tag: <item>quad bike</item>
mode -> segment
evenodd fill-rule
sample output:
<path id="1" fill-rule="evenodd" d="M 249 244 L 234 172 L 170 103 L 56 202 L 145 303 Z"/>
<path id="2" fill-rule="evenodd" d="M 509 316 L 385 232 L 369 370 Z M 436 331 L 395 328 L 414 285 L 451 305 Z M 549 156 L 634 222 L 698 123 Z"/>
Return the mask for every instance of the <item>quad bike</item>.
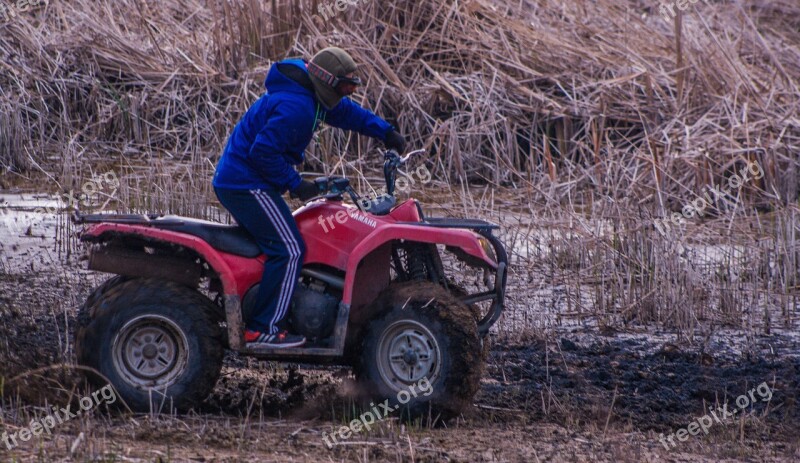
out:
<path id="1" fill-rule="evenodd" d="M 252 313 L 266 258 L 244 228 L 175 216 L 102 214 L 88 215 L 75 214 L 72 221 L 86 225 L 80 238 L 90 244 L 88 269 L 116 274 L 92 292 L 79 312 L 76 345 L 78 362 L 100 373 L 93 379 L 100 384 L 110 381 L 128 406 L 137 411 L 170 408 L 187 411 L 201 403 L 211 392 L 219 376 L 225 349 L 261 359 L 350 366 L 372 400 L 392 399 L 425 379 L 433 392 L 413 395 L 406 406 L 456 415 L 473 402 L 484 366 L 484 338 L 503 312 L 507 254 L 500 241 L 491 232 L 499 226 L 480 220 L 425 217 L 418 201 L 408 200 L 398 205 L 394 195 L 396 173 L 414 152 L 402 158 L 392 150 L 385 152 L 384 172 L 387 193 L 368 200 L 358 195 L 345 177 L 323 177 L 315 180 L 320 193 L 293 214 L 307 247 L 299 284 L 291 302 L 287 328 L 308 338 L 305 346 L 293 348 L 248 347 L 243 338 L 243 323 Z M 484 272 L 485 291 L 469 294 L 452 281 L 459 268 L 444 268 L 442 253 L 451 252 L 453 265 Z M 354 205 L 343 204 L 345 193 Z"/>

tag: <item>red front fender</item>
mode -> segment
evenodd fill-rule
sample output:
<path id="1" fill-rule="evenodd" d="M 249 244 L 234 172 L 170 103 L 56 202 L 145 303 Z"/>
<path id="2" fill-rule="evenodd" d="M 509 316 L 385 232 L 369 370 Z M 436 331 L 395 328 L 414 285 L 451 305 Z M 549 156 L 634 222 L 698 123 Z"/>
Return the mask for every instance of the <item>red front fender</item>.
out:
<path id="1" fill-rule="evenodd" d="M 385 243 L 396 240 L 402 240 L 425 243 L 438 244 L 460 248 L 465 252 L 486 262 L 493 268 L 497 269 L 497 264 L 487 254 L 481 245 L 476 234 L 470 230 L 438 228 L 426 226 L 399 224 L 393 224 L 379 227 L 354 248 L 349 257 L 347 263 L 346 273 L 343 296 L 343 303 L 351 304 L 357 267 L 364 257 Z"/>

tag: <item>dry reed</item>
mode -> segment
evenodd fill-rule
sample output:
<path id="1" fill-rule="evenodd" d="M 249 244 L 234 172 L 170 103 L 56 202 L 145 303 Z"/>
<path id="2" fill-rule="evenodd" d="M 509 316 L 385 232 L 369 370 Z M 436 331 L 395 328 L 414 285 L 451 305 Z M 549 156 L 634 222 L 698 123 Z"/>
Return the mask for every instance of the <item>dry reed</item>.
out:
<path id="1" fill-rule="evenodd" d="M 700 3 L 682 15 L 677 26 L 658 15 L 658 2 L 575 1 L 556 4 L 544 1 L 362 1 L 325 22 L 314 16 L 321 1 L 189 0 L 78 0 L 52 3 L 0 27 L 0 158 L 4 184 L 48 170 L 63 190 L 74 186 L 94 168 L 115 168 L 124 183 L 117 197 L 119 209 L 212 216 L 211 172 L 230 130 L 248 105 L 263 92 L 263 79 L 271 61 L 296 54 L 308 57 L 325 45 L 345 46 L 356 58 L 367 81 L 362 102 L 398 125 L 414 145 L 429 149 L 428 163 L 441 185 L 451 185 L 466 213 L 485 212 L 487 205 L 521 209 L 517 216 L 535 217 L 537 226 L 563 231 L 549 238 L 547 255 L 516 256 L 527 272 L 536 267 L 535 257 L 551 259 L 550 278 L 565 282 L 566 313 L 588 310 L 607 321 L 638 319 L 692 328 L 708 309 L 716 319 L 742 323 L 743 304 L 757 303 L 782 310 L 784 323 L 793 323 L 798 256 L 795 243 L 800 97 L 800 6 L 791 0 Z M 664 239 L 653 230 L 652 222 L 701 196 L 704 186 L 722 184 L 747 161 L 760 164 L 766 175 L 743 186 L 739 202 L 717 201 L 707 212 L 721 217 L 702 237 L 693 226 Z M 325 128 L 307 152 L 308 169 L 368 174 L 378 161 L 371 141 Z M 515 199 L 473 197 L 475 183 L 510 189 Z M 516 227 L 505 236 L 524 248 L 532 246 L 530 229 Z M 704 256 L 716 246 L 727 246 L 717 272 Z M 725 275 L 751 269 L 753 286 Z M 695 256 L 688 259 L 675 249 L 692 242 Z M 759 235 L 737 255 L 741 236 Z M 774 213 L 760 218 L 755 208 Z"/>

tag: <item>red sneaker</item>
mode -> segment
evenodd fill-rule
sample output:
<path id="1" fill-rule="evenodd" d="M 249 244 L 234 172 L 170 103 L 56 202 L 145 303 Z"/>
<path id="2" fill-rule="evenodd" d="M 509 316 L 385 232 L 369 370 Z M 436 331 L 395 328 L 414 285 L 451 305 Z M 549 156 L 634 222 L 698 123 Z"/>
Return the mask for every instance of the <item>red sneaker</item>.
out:
<path id="1" fill-rule="evenodd" d="M 245 340 L 248 347 L 260 347 L 281 348 L 298 347 L 304 345 L 306 341 L 305 337 L 288 333 L 288 331 L 281 331 L 275 334 L 268 334 L 256 331 L 246 330 L 245 333 Z"/>

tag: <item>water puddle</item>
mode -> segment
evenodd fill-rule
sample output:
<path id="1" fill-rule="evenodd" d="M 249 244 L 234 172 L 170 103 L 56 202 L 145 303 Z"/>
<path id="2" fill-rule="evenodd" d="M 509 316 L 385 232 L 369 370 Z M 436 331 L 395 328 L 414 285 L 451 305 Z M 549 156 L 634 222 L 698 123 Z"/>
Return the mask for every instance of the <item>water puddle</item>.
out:
<path id="1" fill-rule="evenodd" d="M 69 212 L 64 208 L 64 204 L 57 196 L 43 193 L 0 193 L 0 273 L 25 273 L 38 270 L 51 265 L 62 255 L 70 253 L 70 244 L 75 240 L 70 240 L 69 234 L 72 229 L 69 219 Z"/>

